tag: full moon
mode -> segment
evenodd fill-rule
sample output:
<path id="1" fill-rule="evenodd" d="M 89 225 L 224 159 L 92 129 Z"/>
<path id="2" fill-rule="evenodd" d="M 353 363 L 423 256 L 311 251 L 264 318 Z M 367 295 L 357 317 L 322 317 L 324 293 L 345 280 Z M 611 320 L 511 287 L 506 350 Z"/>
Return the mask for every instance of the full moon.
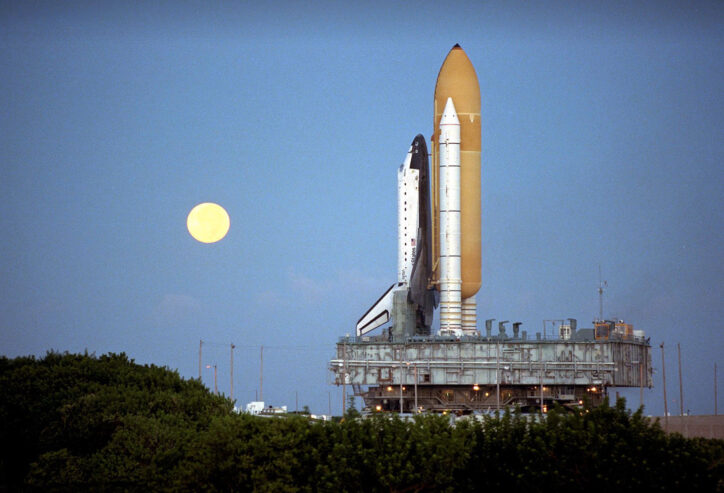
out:
<path id="1" fill-rule="evenodd" d="M 229 216 L 225 209 L 217 204 L 208 202 L 196 205 L 190 212 L 187 219 L 187 228 L 192 237 L 198 241 L 204 243 L 214 243 L 219 241 L 224 238 L 228 231 L 230 226 L 230 221 Z"/>

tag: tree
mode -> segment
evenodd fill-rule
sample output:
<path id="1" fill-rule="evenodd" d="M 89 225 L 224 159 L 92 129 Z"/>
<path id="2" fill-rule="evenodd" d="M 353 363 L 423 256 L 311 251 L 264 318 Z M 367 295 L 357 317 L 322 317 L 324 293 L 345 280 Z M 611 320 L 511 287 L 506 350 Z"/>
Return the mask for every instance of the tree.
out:
<path id="1" fill-rule="evenodd" d="M 645 418 L 642 411 L 628 411 L 623 400 L 571 414 L 555 407 L 544 417 L 533 417 L 514 412 L 451 423 L 447 416 L 423 415 L 402 421 L 397 414 L 376 413 L 365 418 L 351 404 L 341 423 L 319 422 L 300 416 L 273 419 L 234 413 L 230 400 L 212 394 L 196 380 L 183 380 L 175 371 L 150 365 L 137 365 L 125 355 L 75 355 L 50 352 L 43 358 L 0 359 L 0 492 L 28 489 L 80 491 L 111 490 L 176 491 L 343 491 L 388 492 L 512 490 L 529 491 L 619 491 L 666 490 L 709 491 L 724 488 L 724 440 L 689 439 L 665 432 Z"/>
<path id="2" fill-rule="evenodd" d="M 143 479 L 148 470 L 138 466 L 151 458 L 157 468 L 160 462 L 167 468 L 172 466 L 174 448 L 183 441 L 188 432 L 208 425 L 214 416 L 230 414 L 232 408 L 229 400 L 211 395 L 198 381 L 181 379 L 175 371 L 150 365 L 137 365 L 124 354 L 112 354 L 101 356 L 49 352 L 42 360 L 33 357 L 13 359 L 0 358 L 0 419 L 0 489 L 19 489 L 25 480 L 38 487 L 57 485 L 58 481 L 70 484 L 88 484 L 121 475 L 118 471 L 134 471 L 134 477 Z M 144 455 L 133 455 L 140 452 L 140 444 L 146 444 Z"/>

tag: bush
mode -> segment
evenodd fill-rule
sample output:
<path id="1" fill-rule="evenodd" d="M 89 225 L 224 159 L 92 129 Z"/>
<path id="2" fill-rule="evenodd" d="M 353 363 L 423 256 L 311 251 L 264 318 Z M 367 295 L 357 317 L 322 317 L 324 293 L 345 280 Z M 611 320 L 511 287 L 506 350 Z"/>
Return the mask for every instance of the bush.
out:
<path id="1" fill-rule="evenodd" d="M 315 422 L 304 416 L 271 419 L 233 413 L 230 400 L 213 395 L 196 380 L 185 380 L 167 368 L 137 365 L 124 354 L 102 356 L 49 353 L 43 358 L 0 358 L 0 448 L 0 490 L 250 491 L 381 492 L 515 490 L 528 491 L 716 491 L 724 488 L 724 440 L 687 439 L 675 434 L 668 435 L 638 412 L 627 411 L 624 400 L 571 414 L 555 408 L 543 419 L 511 412 L 451 424 L 447 417 L 426 415 L 405 421 L 394 415 L 374 415 L 365 419 L 352 408 L 339 423 Z"/>

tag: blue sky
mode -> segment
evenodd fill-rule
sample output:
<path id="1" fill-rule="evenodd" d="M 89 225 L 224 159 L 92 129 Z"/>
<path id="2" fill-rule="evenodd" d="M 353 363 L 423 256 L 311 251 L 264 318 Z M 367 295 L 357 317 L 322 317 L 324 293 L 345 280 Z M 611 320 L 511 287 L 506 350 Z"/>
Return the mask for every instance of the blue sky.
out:
<path id="1" fill-rule="evenodd" d="M 396 277 L 396 171 L 416 133 L 431 135 L 433 90 L 438 70 L 451 46 L 460 43 L 477 69 L 482 95 L 483 281 L 478 297 L 479 317 L 522 321 L 529 334 L 542 329 L 543 320 L 573 317 L 585 328 L 598 313 L 598 265 L 609 285 L 604 295 L 604 315 L 628 320 L 652 338 L 655 388 L 645 392 L 646 412 L 663 413 L 660 342 L 666 343 L 669 406 L 679 409 L 675 343 L 681 343 L 685 407 L 698 414 L 713 413 L 713 365 L 723 366 L 724 197 L 724 5 L 718 2 L 460 2 L 443 11 L 439 2 L 368 2 L 352 7 L 342 2 L 285 3 L 197 2 L 0 2 L 0 212 L 0 353 L 10 357 L 55 351 L 125 352 L 138 362 L 166 365 L 186 377 L 198 376 L 198 343 L 205 339 L 203 364 L 218 364 L 220 389 L 229 394 L 229 343 L 235 343 L 234 395 L 244 404 L 258 393 L 260 346 L 264 345 L 264 399 L 276 405 L 309 405 L 315 412 L 341 411 L 341 390 L 330 385 L 326 366 L 338 337 L 353 332 L 356 320 Z M 184 227 L 187 212 L 202 200 L 220 203 L 231 214 L 231 230 L 223 241 L 208 246 L 194 241 Z M 638 406 L 638 389 L 621 392 Z M 203 370 L 204 382 L 213 387 L 213 371 Z"/>

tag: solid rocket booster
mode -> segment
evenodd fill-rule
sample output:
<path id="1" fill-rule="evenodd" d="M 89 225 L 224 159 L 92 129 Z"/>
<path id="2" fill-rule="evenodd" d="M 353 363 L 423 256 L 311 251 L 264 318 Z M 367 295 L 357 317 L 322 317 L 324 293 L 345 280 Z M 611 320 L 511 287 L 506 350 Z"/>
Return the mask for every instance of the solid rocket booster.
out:
<path id="1" fill-rule="evenodd" d="M 439 263 L 440 315 L 440 334 L 462 336 L 461 277 L 461 254 L 460 185 L 460 124 L 452 98 L 448 98 L 440 121 L 439 164 L 440 187 L 439 191 L 440 221 L 440 259 Z"/>
<path id="2" fill-rule="evenodd" d="M 461 267 L 462 329 L 464 334 L 476 334 L 476 313 L 475 296 L 481 285 L 481 150 L 480 89 L 474 67 L 460 46 L 456 44 L 447 56 L 440 70 L 435 88 L 434 105 L 434 134 L 431 140 L 432 154 L 431 176 L 432 180 L 432 231 L 433 283 L 437 282 L 440 289 L 441 218 L 440 213 L 440 160 L 441 154 L 440 123 L 448 98 L 452 98 L 460 124 L 460 228 L 461 234 L 460 259 Z"/>

